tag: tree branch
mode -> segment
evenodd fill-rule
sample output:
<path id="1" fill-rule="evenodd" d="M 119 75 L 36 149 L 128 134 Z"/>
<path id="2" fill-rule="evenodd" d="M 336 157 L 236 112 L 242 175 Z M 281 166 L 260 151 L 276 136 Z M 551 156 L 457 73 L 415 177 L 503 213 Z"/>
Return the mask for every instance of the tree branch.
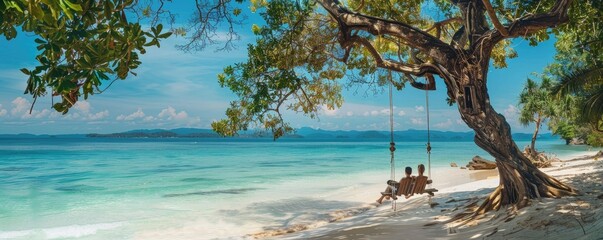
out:
<path id="1" fill-rule="evenodd" d="M 384 59 L 374 46 L 365 38 L 357 36 L 351 36 L 347 42 L 343 42 L 342 44 L 344 48 L 349 47 L 351 43 L 356 43 L 361 45 L 365 47 L 373 57 L 378 67 L 400 72 L 410 74 L 416 76 L 422 76 L 429 73 L 439 74 L 436 67 L 432 64 L 428 63 L 424 63 L 419 65 L 413 64 L 408 64 Z"/>
<path id="2" fill-rule="evenodd" d="M 237 16 L 232 15 L 233 10 L 232 5 L 232 0 L 203 1 L 195 0 L 195 12 L 191 18 L 189 26 L 187 26 L 187 32 L 192 33 L 187 37 L 188 42 L 182 45 L 176 45 L 177 48 L 184 51 L 199 51 L 205 49 L 207 46 L 223 42 L 225 45 L 217 50 L 229 50 L 234 47 L 231 42 L 239 39 L 240 37 L 234 29 L 234 25 L 242 25 L 242 19 L 239 20 L 235 19 Z M 228 31 L 224 34 L 217 33 L 222 23 L 226 24 Z"/>
<path id="3" fill-rule="evenodd" d="M 436 38 L 440 39 L 442 27 L 453 22 L 461 22 L 463 21 L 461 17 L 456 17 L 452 18 L 441 21 L 434 23 L 434 25 L 424 31 L 427 32 L 428 32 L 434 29 L 437 29 Z"/>
<path id="4" fill-rule="evenodd" d="M 452 47 L 433 36 L 421 30 L 403 23 L 374 17 L 352 12 L 341 6 L 337 0 L 320 0 L 318 1 L 327 12 L 339 23 L 340 33 L 345 43 L 347 37 L 349 39 L 351 30 L 362 30 L 376 36 L 381 35 L 389 35 L 397 37 L 403 40 L 410 46 L 421 50 L 440 63 L 444 63 L 453 57 L 455 53 Z"/>
<path id="5" fill-rule="evenodd" d="M 489 0 L 482 0 L 482 1 L 491 20 L 496 29 L 505 37 L 509 35 L 509 33 L 505 27 L 501 24 Z"/>
<path id="6" fill-rule="evenodd" d="M 546 13 L 531 15 L 527 15 L 512 22 L 508 29 L 509 35 L 505 36 L 498 31 L 491 34 L 494 43 L 502 40 L 506 38 L 513 38 L 523 36 L 528 36 L 538 31 L 556 26 L 566 22 L 569 20 L 568 14 L 568 10 L 571 4 L 572 0 L 557 0 L 557 1 L 550 11 Z"/>

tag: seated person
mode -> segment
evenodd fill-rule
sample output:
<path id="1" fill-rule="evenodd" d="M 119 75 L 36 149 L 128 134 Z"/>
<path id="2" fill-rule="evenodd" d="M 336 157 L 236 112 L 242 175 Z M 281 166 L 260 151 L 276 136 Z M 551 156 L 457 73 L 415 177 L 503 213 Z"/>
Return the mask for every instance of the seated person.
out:
<path id="1" fill-rule="evenodd" d="M 395 200 L 397 199 L 396 195 L 400 195 L 405 192 L 405 195 L 410 194 L 409 190 L 412 190 L 412 188 L 409 188 L 410 184 L 414 181 L 412 181 L 413 177 L 411 176 L 412 172 L 412 168 L 410 167 L 406 167 L 405 170 L 405 177 L 402 178 L 399 183 L 391 180 L 387 181 L 388 185 L 384 192 L 381 192 L 381 197 L 375 201 L 380 204 L 381 204 L 384 198 L 385 199 L 390 199 L 390 197 L 394 199 Z M 400 189 L 400 183 L 403 183 L 404 183 L 402 187 L 404 189 Z"/>
<path id="2" fill-rule="evenodd" d="M 418 167 L 418 176 L 414 177 L 414 181 L 415 181 L 411 194 L 405 196 L 408 198 L 416 193 L 416 194 L 420 194 L 427 193 L 432 196 L 434 196 L 433 192 L 431 191 L 425 191 L 426 189 L 425 190 L 426 185 L 430 183 L 430 180 L 428 180 L 428 177 L 423 175 L 425 171 L 425 167 L 423 164 L 419 164 Z"/>

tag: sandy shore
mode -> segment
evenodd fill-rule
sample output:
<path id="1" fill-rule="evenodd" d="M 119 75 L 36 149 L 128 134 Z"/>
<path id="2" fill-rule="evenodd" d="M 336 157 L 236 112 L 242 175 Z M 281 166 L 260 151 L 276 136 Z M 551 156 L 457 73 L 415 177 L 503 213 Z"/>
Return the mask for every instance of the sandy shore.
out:
<path id="1" fill-rule="evenodd" d="M 331 223 L 315 227 L 307 226 L 301 231 L 271 237 L 277 239 L 459 239 L 532 239 L 545 237 L 549 239 L 603 239 L 603 159 L 597 160 L 592 159 L 574 160 L 578 158 L 595 155 L 595 151 L 568 157 L 560 162 L 555 162 L 553 167 L 542 169 L 547 173 L 579 189 L 583 195 L 572 197 L 566 197 L 559 199 L 545 199 L 533 201 L 531 205 L 513 213 L 508 210 L 502 210 L 486 214 L 479 220 L 465 225 L 437 223 L 426 227 L 426 224 L 445 220 L 465 209 L 462 207 L 472 202 L 479 202 L 496 187 L 499 181 L 496 170 L 480 171 L 472 171 L 453 168 L 434 173 L 434 186 L 440 190 L 432 200 L 425 196 L 417 196 L 407 199 L 395 201 L 396 211 L 394 211 L 392 202 L 385 201 L 382 205 L 371 204 L 359 209 L 356 215 L 335 218 Z M 430 202 L 439 204 L 431 209 Z M 437 176 L 441 176 L 439 182 Z"/>

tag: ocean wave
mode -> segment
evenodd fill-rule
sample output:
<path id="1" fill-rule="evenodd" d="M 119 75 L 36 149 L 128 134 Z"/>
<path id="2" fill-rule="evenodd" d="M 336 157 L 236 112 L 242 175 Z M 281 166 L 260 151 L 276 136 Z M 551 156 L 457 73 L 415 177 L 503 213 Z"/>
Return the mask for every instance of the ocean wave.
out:
<path id="1" fill-rule="evenodd" d="M 167 194 L 162 196 L 165 197 L 178 197 L 196 195 L 206 195 L 227 194 L 243 194 L 250 191 L 259 190 L 263 188 L 240 188 L 238 189 L 227 189 L 221 190 L 203 191 L 175 194 Z"/>
<path id="2" fill-rule="evenodd" d="M 103 187 L 92 186 L 88 185 L 80 184 L 79 185 L 75 185 L 65 186 L 55 188 L 55 190 L 59 191 L 68 192 L 81 192 L 96 191 L 100 191 L 107 190 L 107 188 Z"/>
<path id="3" fill-rule="evenodd" d="M 221 179 L 209 178 L 195 177 L 191 177 L 193 178 L 186 178 L 180 179 L 180 181 L 185 182 L 213 182 L 222 181 Z"/>
<path id="4" fill-rule="evenodd" d="M 123 225 L 123 223 L 118 222 L 114 223 L 105 223 L 82 225 L 73 225 L 50 228 L 34 229 L 29 230 L 13 231 L 0 231 L 0 239 L 29 238 L 27 239 L 34 238 L 52 239 L 67 238 L 77 238 L 96 234 L 100 230 L 107 230 L 117 228 Z"/>

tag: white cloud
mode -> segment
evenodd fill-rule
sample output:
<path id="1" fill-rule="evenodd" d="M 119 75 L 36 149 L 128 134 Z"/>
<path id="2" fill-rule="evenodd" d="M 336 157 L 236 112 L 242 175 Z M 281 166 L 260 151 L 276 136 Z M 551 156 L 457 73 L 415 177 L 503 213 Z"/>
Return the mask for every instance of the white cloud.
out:
<path id="1" fill-rule="evenodd" d="M 453 125 L 453 121 L 451 119 L 447 119 L 445 122 L 441 122 L 436 124 L 435 126 L 441 128 L 449 128 Z"/>
<path id="2" fill-rule="evenodd" d="M 424 125 L 425 123 L 424 124 L 423 119 L 419 118 L 412 118 L 411 121 L 412 124 L 417 125 Z"/>
<path id="3" fill-rule="evenodd" d="M 519 112 L 519 109 L 513 105 L 508 105 L 508 107 L 504 110 L 504 114 L 505 118 L 509 119 L 510 118 L 516 118 Z"/>
<path id="4" fill-rule="evenodd" d="M 398 113 L 398 116 L 405 116 L 406 114 L 406 112 L 402 110 L 401 109 Z"/>
<path id="5" fill-rule="evenodd" d="M 323 112 L 326 116 L 336 116 L 338 112 L 338 109 L 335 108 L 331 109 L 325 105 L 322 105 L 321 108 Z"/>
<path id="6" fill-rule="evenodd" d="M 47 109 L 43 109 L 42 111 L 38 112 L 34 111 L 33 113 L 32 111 L 32 116 L 33 114 L 35 118 L 43 118 L 48 116 L 52 113 L 51 111 Z"/>
<path id="7" fill-rule="evenodd" d="M 71 120 L 75 120 L 80 118 L 82 116 L 78 113 L 71 113 L 67 115 L 66 114 L 65 118 Z"/>
<path id="8" fill-rule="evenodd" d="M 116 120 L 123 121 L 132 121 L 140 118 L 144 118 L 146 116 L 144 112 L 143 112 L 141 108 L 137 108 L 139 109 L 137 111 L 126 116 L 127 115 L 119 115 L 116 119 Z"/>
<path id="9" fill-rule="evenodd" d="M 415 106 L 415 111 L 419 112 L 423 112 L 424 111 L 424 107 L 422 106 Z"/>
<path id="10" fill-rule="evenodd" d="M 89 114 L 88 116 L 84 117 L 84 120 L 89 120 L 93 121 L 98 120 L 105 118 L 109 116 L 109 111 L 107 110 L 106 110 L 93 114 Z"/>
<path id="11" fill-rule="evenodd" d="M 0 117 L 5 116 L 7 114 L 7 110 L 2 108 L 2 104 L 0 104 Z"/>
<path id="12" fill-rule="evenodd" d="M 457 119 L 456 122 L 458 125 L 465 125 L 465 122 L 461 119 Z"/>
<path id="13" fill-rule="evenodd" d="M 369 115 L 372 116 L 389 116 L 389 109 L 382 109 L 380 110 L 373 110 L 369 112 L 371 113 L 366 113 L 363 115 L 367 116 Z"/>
<path id="14" fill-rule="evenodd" d="M 158 114 L 158 118 L 165 119 L 163 118 L 167 118 L 167 120 L 183 120 L 187 118 L 188 118 L 188 114 L 184 111 L 177 112 L 173 107 L 169 106 L 168 108 L 164 109 Z"/>
<path id="15" fill-rule="evenodd" d="M 91 107 L 90 103 L 86 101 L 78 101 L 73 107 L 73 108 L 86 113 L 90 111 Z"/>
<path id="16" fill-rule="evenodd" d="M 346 114 L 346 116 L 350 117 L 354 115 L 354 113 L 350 111 L 349 110 Z"/>
<path id="17" fill-rule="evenodd" d="M 12 102 L 12 108 L 10 111 L 12 116 L 21 118 L 22 119 L 38 119 L 59 115 L 47 109 L 43 109 L 42 111 L 32 110 L 30 114 L 31 103 L 26 99 L 22 97 L 16 97 Z M 0 108 L 0 116 L 7 115 L 7 110 Z"/>
<path id="18" fill-rule="evenodd" d="M 11 114 L 14 116 L 22 114 L 27 112 L 31 105 L 29 101 L 26 99 L 22 97 L 17 97 L 11 102 L 13 106 L 13 107 L 11 110 Z"/>

